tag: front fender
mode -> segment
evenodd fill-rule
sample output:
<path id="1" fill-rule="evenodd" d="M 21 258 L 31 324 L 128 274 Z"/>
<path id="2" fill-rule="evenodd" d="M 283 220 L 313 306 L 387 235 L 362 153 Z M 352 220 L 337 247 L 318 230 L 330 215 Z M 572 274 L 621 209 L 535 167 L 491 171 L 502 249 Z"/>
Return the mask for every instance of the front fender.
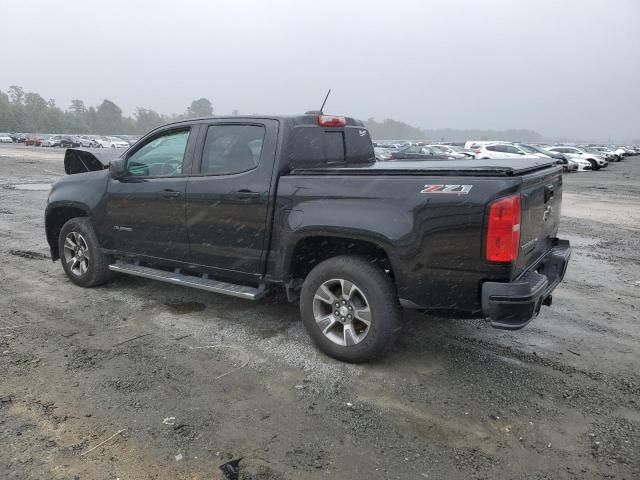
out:
<path id="1" fill-rule="evenodd" d="M 61 227 L 68 219 L 78 216 L 88 216 L 97 227 L 103 217 L 104 207 L 104 201 L 108 180 L 108 169 L 90 172 L 64 176 L 53 185 L 50 192 L 45 210 L 45 227 L 47 239 L 54 261 L 57 257 L 57 235 Z"/>

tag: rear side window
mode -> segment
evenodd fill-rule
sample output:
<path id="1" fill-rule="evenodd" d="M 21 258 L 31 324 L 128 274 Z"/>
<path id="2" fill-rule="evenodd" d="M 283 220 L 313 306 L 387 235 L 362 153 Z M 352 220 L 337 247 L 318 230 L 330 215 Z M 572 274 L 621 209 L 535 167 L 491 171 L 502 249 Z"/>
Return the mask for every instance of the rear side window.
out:
<path id="1" fill-rule="evenodd" d="M 263 126 L 234 124 L 236 125 L 213 125 L 208 127 L 202 157 L 201 174 L 221 175 L 239 173 L 254 169 L 258 166 L 264 140 L 265 130 Z"/>
<path id="2" fill-rule="evenodd" d="M 498 145 L 490 145 L 485 148 L 490 151 L 500 152 L 504 152 L 502 146 Z"/>

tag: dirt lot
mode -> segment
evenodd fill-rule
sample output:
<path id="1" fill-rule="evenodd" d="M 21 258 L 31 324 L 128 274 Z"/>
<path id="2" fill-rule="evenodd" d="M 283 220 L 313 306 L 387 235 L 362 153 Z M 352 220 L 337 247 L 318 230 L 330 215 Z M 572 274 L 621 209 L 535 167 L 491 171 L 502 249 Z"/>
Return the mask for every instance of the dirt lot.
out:
<path id="1" fill-rule="evenodd" d="M 604 171 L 566 175 L 561 236 L 571 240 L 575 250 L 565 281 L 556 291 L 553 304 L 522 332 L 493 331 L 484 321 L 450 320 L 407 311 L 404 335 L 390 356 L 377 363 L 359 366 L 340 364 L 315 351 L 298 319 L 297 308 L 274 296 L 256 303 L 124 276 L 102 288 L 83 290 L 67 281 L 59 264 L 50 262 L 43 230 L 43 213 L 47 192 L 29 184 L 52 183 L 63 171 L 60 151 L 1 146 L 0 155 L 0 478 L 67 479 L 223 479 L 219 465 L 240 458 L 240 479 L 546 479 L 640 479 L 640 156 L 614 164 Z"/>

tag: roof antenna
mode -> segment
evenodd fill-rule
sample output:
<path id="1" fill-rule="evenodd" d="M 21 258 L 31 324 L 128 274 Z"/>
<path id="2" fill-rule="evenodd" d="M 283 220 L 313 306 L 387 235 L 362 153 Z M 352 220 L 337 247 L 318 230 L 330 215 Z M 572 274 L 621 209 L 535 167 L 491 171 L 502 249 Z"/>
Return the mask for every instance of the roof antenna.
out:
<path id="1" fill-rule="evenodd" d="M 331 92 L 331 89 L 329 89 L 327 93 L 320 109 L 320 114 L 323 114 L 323 110 L 327 100 Z"/>

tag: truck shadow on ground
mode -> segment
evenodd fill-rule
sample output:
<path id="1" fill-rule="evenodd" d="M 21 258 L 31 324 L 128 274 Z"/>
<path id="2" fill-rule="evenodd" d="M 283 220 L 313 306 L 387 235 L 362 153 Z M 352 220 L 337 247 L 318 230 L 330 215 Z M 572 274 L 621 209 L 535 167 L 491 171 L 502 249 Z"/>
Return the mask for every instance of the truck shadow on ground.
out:
<path id="1" fill-rule="evenodd" d="M 223 295 L 160 283 L 125 275 L 116 275 L 113 282 L 104 287 L 113 292 L 126 292 L 139 297 L 152 309 L 175 316 L 178 325 L 181 318 L 188 316 L 190 321 L 200 322 L 205 326 L 214 318 L 221 323 L 221 327 L 242 327 L 249 338 L 253 336 L 260 340 L 278 337 L 284 342 L 306 342 L 309 348 L 313 348 L 300 319 L 299 306 L 295 303 L 289 303 L 284 292 L 277 291 L 271 292 L 258 302 L 253 302 Z M 396 344 L 391 348 L 389 356 L 372 363 L 387 364 L 397 361 L 404 362 L 410 357 L 412 361 L 428 363 L 433 360 L 434 355 L 442 354 L 442 344 L 459 337 L 475 337 L 477 333 L 491 328 L 486 321 L 479 319 L 462 319 L 437 316 L 414 310 L 403 310 L 403 328 Z M 318 359 L 332 364 L 336 361 L 320 353 Z"/>

